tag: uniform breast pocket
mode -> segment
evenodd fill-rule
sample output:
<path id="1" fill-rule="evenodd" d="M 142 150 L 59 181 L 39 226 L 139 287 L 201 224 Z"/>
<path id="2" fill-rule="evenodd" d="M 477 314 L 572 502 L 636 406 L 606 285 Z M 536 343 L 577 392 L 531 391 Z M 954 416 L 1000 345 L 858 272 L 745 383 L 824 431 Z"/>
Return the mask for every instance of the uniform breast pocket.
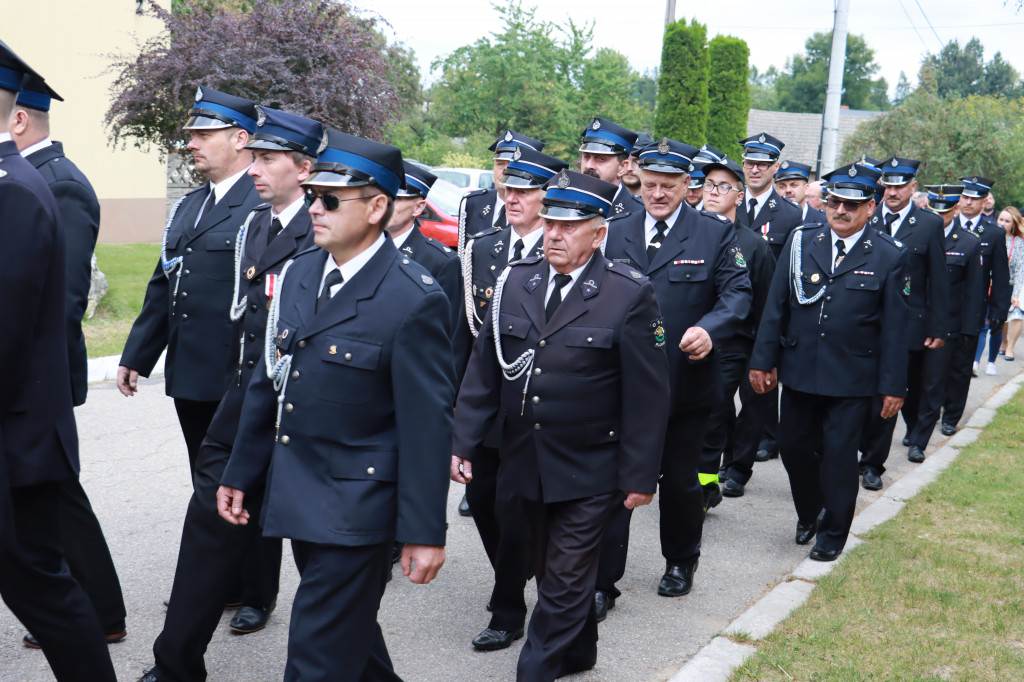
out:
<path id="1" fill-rule="evenodd" d="M 502 313 L 499 317 L 499 328 L 502 336 L 508 336 L 517 339 L 526 339 L 532 324 L 527 318 L 512 314 L 506 313 Z"/>
<path id="2" fill-rule="evenodd" d="M 565 356 L 560 364 L 566 373 L 587 375 L 605 366 L 614 355 L 612 351 L 615 344 L 615 332 L 614 328 L 590 327 L 568 327 L 558 332 L 557 337 L 567 348 Z"/>
<path id="3" fill-rule="evenodd" d="M 369 378 L 365 373 L 375 371 L 380 367 L 383 348 L 382 344 L 361 339 L 339 336 L 327 336 L 317 341 L 324 376 L 317 379 L 317 396 L 327 401 L 337 403 L 347 403 L 362 402 L 374 398 L 368 393 L 370 385 L 360 385 Z M 376 386 L 377 382 L 370 381 L 367 383 Z"/>
<path id="4" fill-rule="evenodd" d="M 475 280 L 473 284 L 473 292 L 476 299 L 476 305 L 478 309 L 486 307 L 487 304 L 493 295 L 493 284 L 483 280 Z"/>
<path id="5" fill-rule="evenodd" d="M 926 257 L 928 252 L 928 244 L 911 244 L 907 246 L 911 255 L 921 257 Z"/>
<path id="6" fill-rule="evenodd" d="M 222 280 L 232 281 L 235 276 L 233 255 L 234 257 L 235 241 L 234 236 L 227 233 L 215 233 L 204 236 L 201 248 L 211 256 L 208 267 L 204 268 L 207 277 L 214 280 Z"/>
<path id="7" fill-rule="evenodd" d="M 881 287 L 880 281 L 877 277 L 871 276 L 854 275 L 854 276 L 846 279 L 845 288 L 852 291 L 874 292 L 878 292 Z"/>
<path id="8" fill-rule="evenodd" d="M 708 281 L 708 267 L 704 264 L 680 264 L 669 266 L 669 281 L 675 283 L 702 283 Z"/>

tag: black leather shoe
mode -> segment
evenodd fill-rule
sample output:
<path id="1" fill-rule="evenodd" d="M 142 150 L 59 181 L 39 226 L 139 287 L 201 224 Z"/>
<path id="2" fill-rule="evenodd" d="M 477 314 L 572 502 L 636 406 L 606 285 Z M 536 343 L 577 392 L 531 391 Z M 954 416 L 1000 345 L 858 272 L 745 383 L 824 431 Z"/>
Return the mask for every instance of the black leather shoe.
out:
<path id="1" fill-rule="evenodd" d="M 469 504 L 465 495 L 464 495 L 458 507 L 458 512 L 460 516 L 465 517 L 471 517 L 472 513 Z"/>
<path id="2" fill-rule="evenodd" d="M 925 461 L 925 455 L 922 449 L 915 445 L 911 445 L 908 451 L 908 461 L 915 463 L 921 463 Z"/>
<path id="3" fill-rule="evenodd" d="M 614 608 L 615 604 L 615 598 L 603 591 L 597 590 L 594 598 L 596 617 L 598 624 L 606 619 L 608 611 Z"/>
<path id="4" fill-rule="evenodd" d="M 947 436 L 951 436 L 956 434 L 957 430 L 955 425 L 950 425 L 943 423 L 941 426 L 941 431 L 942 435 Z"/>
<path id="5" fill-rule="evenodd" d="M 902 445 L 906 447 L 910 445 L 910 443 L 909 436 L 905 436 L 902 440 Z"/>
<path id="6" fill-rule="evenodd" d="M 123 641 L 126 637 L 126 630 L 121 630 L 120 632 L 109 634 L 105 634 L 104 638 L 107 644 L 111 644 Z M 22 640 L 24 647 L 35 649 L 40 649 L 41 647 L 36 638 L 30 633 L 26 633 Z"/>
<path id="7" fill-rule="evenodd" d="M 704 511 L 707 512 L 708 510 L 717 506 L 721 503 L 723 496 L 721 489 L 717 483 L 709 483 L 702 486 L 702 492 L 704 504 Z"/>
<path id="8" fill-rule="evenodd" d="M 722 495 L 729 497 L 740 497 L 744 495 L 745 485 L 734 479 L 729 478 L 725 480 L 722 486 Z"/>
<path id="9" fill-rule="evenodd" d="M 156 667 L 144 670 L 142 675 L 137 682 L 159 682 L 159 679 L 156 674 Z"/>
<path id="10" fill-rule="evenodd" d="M 806 524 L 798 522 L 796 531 L 795 540 L 796 544 L 801 545 L 805 545 L 813 538 L 816 533 L 817 526 L 817 522 Z"/>
<path id="11" fill-rule="evenodd" d="M 500 630 L 485 628 L 472 642 L 473 647 L 480 651 L 494 651 L 504 649 L 510 647 L 514 641 L 523 637 L 524 633 L 524 629 L 520 628 L 513 630 Z"/>
<path id="12" fill-rule="evenodd" d="M 392 546 L 391 557 L 391 565 L 394 565 L 400 562 L 402 555 L 404 549 L 405 543 L 394 542 Z"/>
<path id="13" fill-rule="evenodd" d="M 693 576 L 699 562 L 695 561 L 688 565 L 675 565 L 669 564 L 666 571 L 661 580 L 657 590 L 659 595 L 669 597 L 677 597 L 686 595 L 692 590 L 693 584 Z"/>
<path id="14" fill-rule="evenodd" d="M 842 550 L 828 549 L 815 545 L 809 553 L 809 558 L 818 561 L 827 562 L 836 561 Z"/>
<path id="15" fill-rule="evenodd" d="M 779 455 L 778 451 L 770 451 L 765 449 L 757 450 L 755 457 L 755 461 L 760 462 L 764 462 L 778 457 Z"/>
<path id="16" fill-rule="evenodd" d="M 231 631 L 237 634 L 248 634 L 265 628 L 269 619 L 270 615 L 274 610 L 276 606 L 276 600 L 270 606 L 265 608 L 261 607 L 242 606 L 231 620 L 229 624 Z"/>
<path id="17" fill-rule="evenodd" d="M 881 478 L 878 474 L 870 470 L 864 470 L 861 484 L 864 489 L 873 491 L 880 490 L 883 486 Z"/>

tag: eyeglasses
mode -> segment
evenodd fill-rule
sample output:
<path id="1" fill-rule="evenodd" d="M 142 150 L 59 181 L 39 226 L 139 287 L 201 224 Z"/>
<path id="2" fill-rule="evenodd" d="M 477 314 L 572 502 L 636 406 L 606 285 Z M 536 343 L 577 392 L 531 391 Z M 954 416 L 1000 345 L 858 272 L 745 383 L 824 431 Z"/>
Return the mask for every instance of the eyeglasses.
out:
<path id="1" fill-rule="evenodd" d="M 742 189 L 730 185 L 726 183 L 722 183 L 716 184 L 708 182 L 705 182 L 703 186 L 703 191 L 706 193 L 712 193 L 716 191 L 720 194 L 724 195 L 734 191 L 738 192 Z"/>
<path id="2" fill-rule="evenodd" d="M 751 169 L 756 168 L 761 171 L 765 171 L 769 169 L 769 168 L 776 163 L 773 161 L 757 161 L 743 160 L 743 167 L 748 170 Z"/>
<path id="3" fill-rule="evenodd" d="M 361 200 L 367 200 L 373 197 L 358 196 L 342 199 L 332 194 L 324 193 L 318 194 L 310 187 L 305 190 L 304 202 L 306 207 L 309 208 L 319 199 L 326 211 L 333 211 L 337 210 L 343 201 Z"/>
<path id="4" fill-rule="evenodd" d="M 832 209 L 837 209 L 841 205 L 845 208 L 847 212 L 851 212 L 855 211 L 865 204 L 866 204 L 868 200 L 846 200 L 840 199 L 832 195 L 830 195 L 827 200 L 827 206 Z"/>

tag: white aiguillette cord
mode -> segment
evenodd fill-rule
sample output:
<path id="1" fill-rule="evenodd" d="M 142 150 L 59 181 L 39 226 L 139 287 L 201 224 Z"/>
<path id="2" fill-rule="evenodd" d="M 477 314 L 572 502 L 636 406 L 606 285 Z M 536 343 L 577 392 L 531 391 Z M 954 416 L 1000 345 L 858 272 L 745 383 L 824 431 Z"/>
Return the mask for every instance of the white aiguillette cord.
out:
<path id="1" fill-rule="evenodd" d="M 505 379 L 509 381 L 516 381 L 525 374 L 526 378 L 523 389 L 523 396 L 520 417 L 525 413 L 525 404 L 530 378 L 530 371 L 533 365 L 535 353 L 535 349 L 531 348 L 524 352 L 515 360 L 511 364 L 505 361 L 500 336 L 499 322 L 500 304 L 503 287 L 511 268 L 506 266 L 497 281 L 491 304 L 491 317 L 495 350 L 497 359 Z"/>

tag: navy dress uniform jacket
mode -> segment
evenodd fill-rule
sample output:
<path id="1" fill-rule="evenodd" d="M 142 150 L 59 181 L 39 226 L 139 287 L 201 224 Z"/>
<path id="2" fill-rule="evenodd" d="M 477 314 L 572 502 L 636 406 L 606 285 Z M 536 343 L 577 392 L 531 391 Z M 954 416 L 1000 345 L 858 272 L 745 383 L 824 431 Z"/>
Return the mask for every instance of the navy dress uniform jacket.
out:
<path id="1" fill-rule="evenodd" d="M 814 223 L 827 224 L 827 217 L 825 213 L 818 209 L 808 206 L 802 222 L 808 224 Z"/>
<path id="2" fill-rule="evenodd" d="M 790 239 L 800 239 L 802 254 L 801 279 L 806 297 L 812 297 L 824 286 L 826 291 L 820 300 L 810 306 L 798 303 L 791 281 L 791 246 L 787 245 L 777 266 L 750 362 L 751 368 L 767 371 L 777 367 L 779 379 L 784 386 L 804 393 L 839 397 L 904 396 L 907 388 L 907 353 L 905 340 L 907 317 L 903 277 L 909 253 L 896 245 L 891 237 L 867 227 L 833 274 L 831 231 L 827 224 L 796 231 Z"/>
<path id="3" fill-rule="evenodd" d="M 987 308 L 991 308 L 991 318 L 1005 323 L 1010 306 L 1011 291 L 1009 278 L 1008 259 L 1005 242 L 1005 231 L 1001 227 L 983 221 L 984 229 L 980 229 L 980 225 L 974 228 L 975 234 L 980 238 L 983 269 L 983 282 L 978 291 L 982 301 L 982 309 L 979 319 L 979 329 L 984 323 Z"/>
<path id="4" fill-rule="evenodd" d="M 972 232 L 963 229 L 958 220 L 954 220 L 950 234 L 944 238 L 945 261 L 950 283 L 949 328 L 949 338 L 955 335 L 978 336 L 985 312 L 986 302 L 976 294 L 983 289 L 984 275 L 980 239 Z"/>
<path id="5" fill-rule="evenodd" d="M 319 311 L 315 310 L 327 252 L 316 248 L 298 255 L 286 272 L 279 290 L 280 317 L 274 334 L 279 352 L 292 357 L 277 440 L 275 430 L 278 394 L 265 370 L 265 358 L 261 358 L 245 397 L 240 428 L 221 484 L 250 492 L 267 481 L 261 520 L 264 535 L 337 546 L 361 546 L 391 541 L 438 546 L 445 545 L 445 513 L 449 479 L 454 382 L 447 297 L 423 267 L 400 255 L 388 239 L 363 267 Z"/>
<path id="6" fill-rule="evenodd" d="M 611 216 L 622 216 L 630 213 L 644 211 L 644 207 L 643 200 L 639 197 L 630 193 L 626 187 L 621 182 L 612 203 Z"/>
<path id="7" fill-rule="evenodd" d="M 503 212 L 504 206 L 497 208 L 497 189 L 481 189 L 467 193 L 463 198 L 460 207 L 460 226 L 464 226 L 466 235 L 475 235 L 489 230 L 495 226 L 502 228 L 508 226 Z M 499 219 L 494 215 L 496 211 L 501 214 Z"/>
<path id="8" fill-rule="evenodd" d="M 793 201 L 782 196 L 773 188 L 767 199 L 760 209 L 753 224 L 748 224 L 747 207 L 750 197 L 746 195 L 743 205 L 737 207 L 736 217 L 738 226 L 747 227 L 763 237 L 772 249 L 777 261 L 780 259 L 781 251 L 793 229 L 804 223 L 803 213 L 801 207 Z"/>
<path id="9" fill-rule="evenodd" d="M 950 296 L 949 279 L 945 267 L 942 219 L 936 214 L 912 204 L 893 237 L 897 244 L 907 250 L 908 256 L 906 275 L 909 279 L 910 292 L 905 301 L 909 309 L 909 321 L 907 326 L 906 347 L 910 350 L 923 350 L 925 337 L 946 339 L 948 331 L 948 313 Z M 873 228 L 881 232 L 887 232 L 883 218 L 882 208 L 878 207 L 869 224 Z"/>
<path id="10" fill-rule="evenodd" d="M 166 237 L 166 255 L 169 260 L 181 255 L 180 282 L 175 296 L 175 287 L 179 274 L 173 272 L 168 279 L 159 261 L 147 288 L 142 309 L 127 339 L 120 363 L 148 377 L 166 346 L 165 377 L 165 394 L 178 399 L 216 402 L 221 399 L 237 367 L 235 327 L 228 315 L 234 284 L 234 252 L 237 234 L 249 213 L 261 201 L 250 176 L 243 174 L 220 200 L 208 210 L 197 226 L 193 226 L 210 190 L 207 184 L 186 195 L 178 206 Z"/>
<path id="11" fill-rule="evenodd" d="M 704 360 L 693 362 L 677 347 L 687 328 L 698 326 L 707 331 L 716 346 L 739 332 L 752 306 L 752 289 L 742 253 L 737 247 L 732 224 L 722 216 L 692 209 L 684 202 L 680 213 L 651 262 L 648 262 L 645 223 L 646 212 L 638 212 L 615 221 L 615 229 L 610 229 L 604 256 L 614 261 L 625 263 L 645 274 L 653 284 L 664 322 L 674 412 L 708 406 L 722 399 L 722 385 L 717 356 L 714 351 Z"/>
<path id="12" fill-rule="evenodd" d="M 0 434 L 10 486 L 25 486 L 71 478 L 79 473 L 78 441 L 72 403 L 66 337 L 64 236 L 59 209 L 43 177 L 21 156 L 12 140 L 0 143 L 0 261 L 0 291 L 7 292 L 4 310 L 4 331 L 0 336 L 0 363 L 5 368 L 0 374 Z"/>
<path id="13" fill-rule="evenodd" d="M 61 142 L 55 142 L 50 145 L 34 152 L 26 157 L 48 184 L 56 200 L 65 234 L 65 250 L 66 262 L 65 275 L 67 340 L 74 406 L 84 404 L 87 392 L 88 374 L 87 354 L 82 325 L 82 320 L 86 311 L 92 271 L 91 263 L 100 225 L 100 207 L 95 191 L 86 177 L 76 165 L 65 157 Z"/>
<path id="14" fill-rule="evenodd" d="M 246 304 L 243 316 L 236 324 L 232 357 L 236 358 L 234 377 L 229 384 L 206 434 L 221 444 L 230 445 L 234 442 L 240 418 L 245 392 L 265 347 L 265 334 L 271 298 L 268 294 L 268 280 L 277 277 L 288 260 L 300 252 L 313 246 L 312 222 L 307 210 L 301 209 L 269 244 L 267 240 L 272 220 L 270 204 L 263 204 L 254 209 L 236 276 L 239 281 L 239 296 L 246 296 Z"/>
<path id="15" fill-rule="evenodd" d="M 489 315 L 476 341 L 458 401 L 453 453 L 472 461 L 495 423 L 502 422 L 500 484 L 519 497 L 549 503 L 580 499 L 618 490 L 647 493 L 655 492 L 668 414 L 669 389 L 664 335 L 655 340 L 661 320 L 653 288 L 638 271 L 606 260 L 597 252 L 548 321 L 544 313 L 549 270 L 548 262 L 535 256 L 512 265 L 503 287 L 499 322 L 504 358 L 510 362 L 530 348 L 536 353 L 524 402 L 524 377 L 512 382 L 504 378 L 495 352 L 492 319 Z"/>
<path id="16" fill-rule="evenodd" d="M 458 307 L 464 304 L 460 282 L 461 269 L 457 253 L 451 248 L 432 238 L 426 237 L 415 224 L 399 250 L 402 254 L 426 268 L 445 293 L 450 303 L 453 332 L 458 320 Z"/>

